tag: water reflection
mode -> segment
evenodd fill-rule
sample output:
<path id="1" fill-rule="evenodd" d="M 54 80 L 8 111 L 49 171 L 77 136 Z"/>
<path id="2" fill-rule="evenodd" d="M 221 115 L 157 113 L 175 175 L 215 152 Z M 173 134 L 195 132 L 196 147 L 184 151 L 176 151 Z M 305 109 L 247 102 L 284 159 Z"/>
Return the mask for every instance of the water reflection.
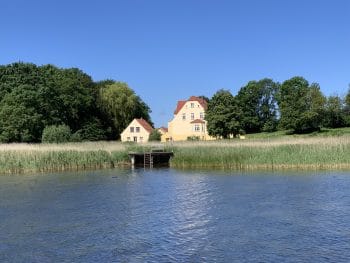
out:
<path id="1" fill-rule="evenodd" d="M 347 262 L 350 257 L 350 211 L 348 207 L 350 200 L 350 178 L 347 173 L 270 174 L 266 173 L 241 174 L 226 172 L 186 172 L 169 169 L 137 170 L 112 170 L 96 172 L 57 174 L 34 176 L 0 176 L 0 262 L 50 262 L 54 261 L 95 262 L 249 262 L 330 262 Z"/>

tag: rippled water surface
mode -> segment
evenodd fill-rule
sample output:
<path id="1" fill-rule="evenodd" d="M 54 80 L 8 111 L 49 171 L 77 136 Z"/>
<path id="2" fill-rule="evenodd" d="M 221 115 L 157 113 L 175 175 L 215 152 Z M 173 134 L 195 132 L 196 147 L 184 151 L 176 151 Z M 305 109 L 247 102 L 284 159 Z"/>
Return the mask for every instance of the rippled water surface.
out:
<path id="1" fill-rule="evenodd" d="M 7 262 L 350 262 L 350 173 L 332 172 L 298 174 L 293 173 L 283 174 L 256 173 L 246 174 L 230 172 L 188 172 L 166 169 L 140 171 L 123 170 L 20 176 L 0 176 L 0 262 Z"/>

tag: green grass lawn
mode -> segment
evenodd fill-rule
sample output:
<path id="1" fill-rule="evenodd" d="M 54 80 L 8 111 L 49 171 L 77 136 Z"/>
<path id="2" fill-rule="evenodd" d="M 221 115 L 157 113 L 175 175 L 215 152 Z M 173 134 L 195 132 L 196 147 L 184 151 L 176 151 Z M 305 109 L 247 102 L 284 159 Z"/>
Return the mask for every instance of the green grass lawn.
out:
<path id="1" fill-rule="evenodd" d="M 326 128 L 322 128 L 320 132 L 316 132 L 305 134 L 291 134 L 290 131 L 279 131 L 267 133 L 268 132 L 249 134 L 245 135 L 246 139 L 254 139 L 275 138 L 281 137 L 298 138 L 303 138 L 319 136 L 337 136 L 350 135 L 350 127 L 345 127 L 347 128 L 338 128 L 332 129 Z"/>

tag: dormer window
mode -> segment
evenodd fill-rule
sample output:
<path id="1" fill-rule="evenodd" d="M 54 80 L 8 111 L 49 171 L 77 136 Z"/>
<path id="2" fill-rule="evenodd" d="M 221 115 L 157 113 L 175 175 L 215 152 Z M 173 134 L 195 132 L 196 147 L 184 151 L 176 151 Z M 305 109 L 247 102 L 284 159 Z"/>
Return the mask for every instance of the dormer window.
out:
<path id="1" fill-rule="evenodd" d="M 189 104 L 191 105 L 191 108 L 194 108 L 194 103 Z"/>

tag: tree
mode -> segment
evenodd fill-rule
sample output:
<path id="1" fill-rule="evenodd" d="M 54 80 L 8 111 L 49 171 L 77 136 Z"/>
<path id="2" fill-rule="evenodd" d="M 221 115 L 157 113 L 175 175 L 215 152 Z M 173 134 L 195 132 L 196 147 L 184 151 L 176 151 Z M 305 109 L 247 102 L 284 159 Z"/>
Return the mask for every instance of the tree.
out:
<path id="1" fill-rule="evenodd" d="M 70 141 L 71 137 L 71 131 L 68 125 L 50 125 L 50 126 L 46 126 L 43 131 L 42 138 L 42 142 L 47 143 L 62 143 Z"/>
<path id="2" fill-rule="evenodd" d="M 41 138 L 41 132 L 43 128 L 42 115 L 39 110 L 40 108 L 40 104 L 38 104 L 38 95 L 33 86 L 29 85 L 20 85 L 4 96 L 0 103 L 0 142 L 38 142 Z"/>
<path id="3" fill-rule="evenodd" d="M 153 129 L 149 136 L 149 141 L 160 141 L 161 139 L 161 133 L 157 130 L 159 129 Z"/>
<path id="4" fill-rule="evenodd" d="M 115 83 L 100 87 L 99 94 L 98 104 L 101 110 L 113 121 L 113 125 L 118 137 L 121 133 L 134 118 L 143 118 L 152 125 L 149 113 L 151 112 L 147 104 L 138 96 L 137 96 L 133 90 L 129 88 L 127 84 L 122 82 L 115 82 Z"/>
<path id="5" fill-rule="evenodd" d="M 315 83 L 311 85 L 302 77 L 294 77 L 282 83 L 279 95 L 279 100 L 278 102 L 281 116 L 280 121 L 280 127 L 286 129 L 291 130 L 296 133 L 302 133 L 316 131 L 320 129 L 322 122 L 322 117 L 324 112 L 325 98 L 321 92 L 319 85 Z"/>
<path id="6" fill-rule="evenodd" d="M 206 96 L 205 95 L 201 95 L 197 97 L 201 99 L 202 99 L 208 103 L 210 99 Z"/>
<path id="7" fill-rule="evenodd" d="M 344 110 L 343 108 L 344 114 L 345 124 L 346 126 L 350 126 L 350 85 L 349 83 L 349 88 L 347 93 L 344 99 Z"/>
<path id="8" fill-rule="evenodd" d="M 238 93 L 237 98 L 239 105 L 242 110 L 242 127 L 247 133 L 251 133 L 265 131 L 274 131 L 277 126 L 277 107 L 276 94 L 279 88 L 279 84 L 274 82 L 270 79 L 263 79 L 259 81 L 250 81 L 246 86 L 242 87 Z"/>
<path id="9" fill-rule="evenodd" d="M 217 137 L 227 138 L 231 135 L 236 136 L 239 132 L 241 128 L 241 123 L 240 125 L 241 117 L 241 111 L 239 107 L 236 99 L 229 91 L 225 90 L 218 90 L 214 95 L 209 101 L 208 106 L 205 117 L 207 121 L 207 128 L 209 135 Z"/>
<path id="10" fill-rule="evenodd" d="M 325 112 L 323 124 L 326 127 L 330 128 L 334 128 L 345 127 L 346 123 L 346 118 L 344 109 L 344 105 L 342 99 L 338 96 L 329 96 L 326 103 L 325 108 Z"/>

